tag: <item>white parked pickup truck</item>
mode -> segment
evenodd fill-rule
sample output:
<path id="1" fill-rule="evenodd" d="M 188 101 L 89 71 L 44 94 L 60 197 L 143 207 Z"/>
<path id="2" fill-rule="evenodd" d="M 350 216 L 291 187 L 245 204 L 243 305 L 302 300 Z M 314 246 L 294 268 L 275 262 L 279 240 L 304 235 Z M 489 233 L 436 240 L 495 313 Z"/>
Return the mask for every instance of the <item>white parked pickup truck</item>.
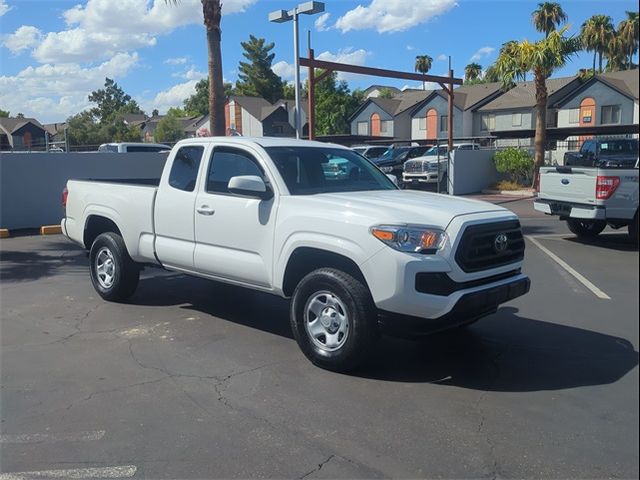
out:
<path id="1" fill-rule="evenodd" d="M 156 266 L 292 298 L 290 314 L 292 329 L 300 348 L 311 361 L 324 368 L 342 371 L 352 369 L 375 351 L 374 343 L 380 331 L 420 334 L 466 325 L 495 311 L 502 303 L 529 292 L 530 280 L 521 271 L 525 246 L 518 218 L 512 212 L 492 204 L 428 193 L 403 191 L 367 159 L 346 148 L 331 144 L 275 138 L 216 137 L 182 140 L 171 150 L 160 181 L 69 180 L 63 198 L 67 210 L 61 226 L 65 235 L 89 251 L 91 278 L 96 291 L 106 300 L 123 301 L 134 293 L 142 266 Z M 326 164 L 337 161 L 348 164 L 348 176 L 332 176 Z"/>
<path id="2" fill-rule="evenodd" d="M 632 242 L 638 243 L 638 217 L 639 195 L 638 157 L 630 161 L 600 162 L 593 166 L 573 166 L 541 167 L 540 172 L 540 192 L 534 204 L 535 209 L 549 215 L 557 215 L 561 220 L 565 220 L 571 232 L 580 237 L 594 237 L 601 233 L 607 225 L 615 229 L 627 227 Z"/>

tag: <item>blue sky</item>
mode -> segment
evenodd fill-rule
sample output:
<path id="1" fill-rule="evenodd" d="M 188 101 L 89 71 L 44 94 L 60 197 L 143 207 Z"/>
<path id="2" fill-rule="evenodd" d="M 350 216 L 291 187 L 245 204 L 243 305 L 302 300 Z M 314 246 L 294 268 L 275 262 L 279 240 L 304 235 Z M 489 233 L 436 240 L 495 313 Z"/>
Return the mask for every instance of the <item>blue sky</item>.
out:
<path id="1" fill-rule="evenodd" d="M 179 6 L 167 6 L 163 0 L 0 0 L 0 108 L 35 117 L 44 122 L 62 121 L 68 116 L 88 106 L 87 94 L 103 84 L 105 75 L 113 78 L 147 110 L 179 106 L 206 71 L 207 54 L 199 0 L 180 0 Z M 456 74 L 462 76 L 464 66 L 473 60 L 486 67 L 493 61 L 501 44 L 509 40 L 534 39 L 541 37 L 531 26 L 530 16 L 538 2 L 521 0 L 330 0 L 326 2 L 326 15 L 301 16 L 301 48 L 306 53 L 306 31 L 310 29 L 316 55 L 326 59 L 386 68 L 412 71 L 416 54 L 428 54 L 435 59 L 430 74 L 447 74 L 447 56 L 451 55 Z M 224 0 L 223 60 L 225 80 L 235 81 L 242 50 L 239 43 L 252 34 L 276 43 L 275 71 L 287 79 L 292 77 L 292 24 L 271 24 L 266 19 L 271 10 L 291 8 L 299 2 L 275 0 Z M 584 20 L 594 14 L 609 14 L 617 25 L 626 10 L 638 10 L 636 0 L 566 0 L 561 2 L 568 15 L 572 33 L 576 33 Z M 352 88 L 378 83 L 404 87 L 408 82 L 347 75 L 347 80 Z M 573 75 L 579 68 L 591 66 L 591 55 L 583 53 L 555 76 Z"/>

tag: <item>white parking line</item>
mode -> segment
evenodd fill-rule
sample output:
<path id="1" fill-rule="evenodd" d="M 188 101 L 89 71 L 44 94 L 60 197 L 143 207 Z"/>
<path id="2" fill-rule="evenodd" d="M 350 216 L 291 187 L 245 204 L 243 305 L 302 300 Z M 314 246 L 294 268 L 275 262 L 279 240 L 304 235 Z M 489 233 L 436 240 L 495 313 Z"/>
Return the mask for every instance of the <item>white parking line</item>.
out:
<path id="1" fill-rule="evenodd" d="M 52 433 L 15 434 L 4 434 L 0 435 L 0 444 L 17 444 L 40 443 L 59 441 L 89 441 L 101 439 L 105 434 L 105 430 L 96 430 L 96 431 Z"/>
<path id="2" fill-rule="evenodd" d="M 100 467 L 92 468 L 65 469 L 55 470 L 50 470 L 23 472 L 7 473 L 0 474 L 0 480 L 29 480 L 47 478 L 82 479 L 103 478 L 129 478 L 136 474 L 137 467 L 133 465 L 127 465 L 123 466 Z"/>
<path id="3" fill-rule="evenodd" d="M 530 241 L 536 245 L 539 249 L 550 257 L 554 261 L 599 298 L 608 300 L 612 299 L 608 295 L 596 286 L 585 277 L 574 269 L 563 260 L 544 246 L 535 238 L 531 236 L 526 236 Z"/>

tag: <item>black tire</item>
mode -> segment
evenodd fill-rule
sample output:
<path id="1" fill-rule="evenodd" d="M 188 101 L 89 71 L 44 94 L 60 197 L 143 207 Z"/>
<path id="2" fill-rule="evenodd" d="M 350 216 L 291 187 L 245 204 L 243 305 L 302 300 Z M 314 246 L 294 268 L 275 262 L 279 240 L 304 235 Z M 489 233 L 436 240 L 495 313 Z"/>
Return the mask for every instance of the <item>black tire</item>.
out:
<path id="1" fill-rule="evenodd" d="M 632 221 L 628 226 L 628 231 L 629 237 L 632 243 L 637 246 L 638 245 L 639 233 L 639 217 L 638 213 L 636 213 L 633 220 Z"/>
<path id="2" fill-rule="evenodd" d="M 378 338 L 377 313 L 369 291 L 363 282 L 344 272 L 333 268 L 321 268 L 306 275 L 297 286 L 293 295 L 290 311 L 290 319 L 294 337 L 305 356 L 315 365 L 328 370 L 343 372 L 350 371 L 364 364 L 371 354 Z M 332 333 L 331 325 L 325 327 L 319 318 L 311 312 L 311 305 L 315 299 L 323 305 L 322 296 L 324 295 L 323 319 L 330 322 L 334 312 L 341 318 L 346 317 L 346 333 L 340 338 L 340 330 Z M 322 334 L 314 340 L 310 325 L 317 323 L 319 327 L 336 338 L 339 345 L 334 350 L 330 350 L 329 336 L 325 334 L 323 343 Z"/>
<path id="3" fill-rule="evenodd" d="M 567 219 L 567 225 L 570 231 L 580 238 L 593 238 L 600 234 L 606 228 L 606 222 L 601 220 L 589 220 L 571 219 Z"/>
<path id="4" fill-rule="evenodd" d="M 129 298 L 135 291 L 139 282 L 140 268 L 130 257 L 125 244 L 121 236 L 112 232 L 100 234 L 93 242 L 90 252 L 90 268 L 92 284 L 100 296 L 107 301 L 121 302 Z M 112 275 L 97 272 L 100 264 L 105 265 Z M 109 269 L 112 264 L 112 270 Z"/>

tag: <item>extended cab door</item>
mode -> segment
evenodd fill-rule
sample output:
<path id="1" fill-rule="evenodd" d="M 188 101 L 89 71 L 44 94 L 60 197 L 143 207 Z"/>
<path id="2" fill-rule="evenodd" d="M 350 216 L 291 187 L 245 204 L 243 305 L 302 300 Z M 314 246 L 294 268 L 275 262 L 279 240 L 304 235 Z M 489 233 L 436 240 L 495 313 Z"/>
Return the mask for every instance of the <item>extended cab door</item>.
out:
<path id="1" fill-rule="evenodd" d="M 205 148 L 201 145 L 186 145 L 179 148 L 173 159 L 169 158 L 162 177 L 155 202 L 154 218 L 156 238 L 155 243 L 155 251 L 162 264 L 189 270 L 193 270 L 193 257 L 195 245 L 194 228 L 195 207 L 197 191 L 198 174 Z"/>
<path id="2" fill-rule="evenodd" d="M 253 152 L 239 147 L 215 146 L 209 157 L 196 200 L 195 235 L 196 239 L 195 254 L 195 266 L 197 271 L 217 277 L 257 286 L 272 287 L 272 266 L 274 227 L 277 203 L 277 194 L 267 201 L 229 193 L 227 186 L 230 179 L 236 176 L 251 175 L 260 176 L 271 189 L 273 184 L 264 166 Z"/>

